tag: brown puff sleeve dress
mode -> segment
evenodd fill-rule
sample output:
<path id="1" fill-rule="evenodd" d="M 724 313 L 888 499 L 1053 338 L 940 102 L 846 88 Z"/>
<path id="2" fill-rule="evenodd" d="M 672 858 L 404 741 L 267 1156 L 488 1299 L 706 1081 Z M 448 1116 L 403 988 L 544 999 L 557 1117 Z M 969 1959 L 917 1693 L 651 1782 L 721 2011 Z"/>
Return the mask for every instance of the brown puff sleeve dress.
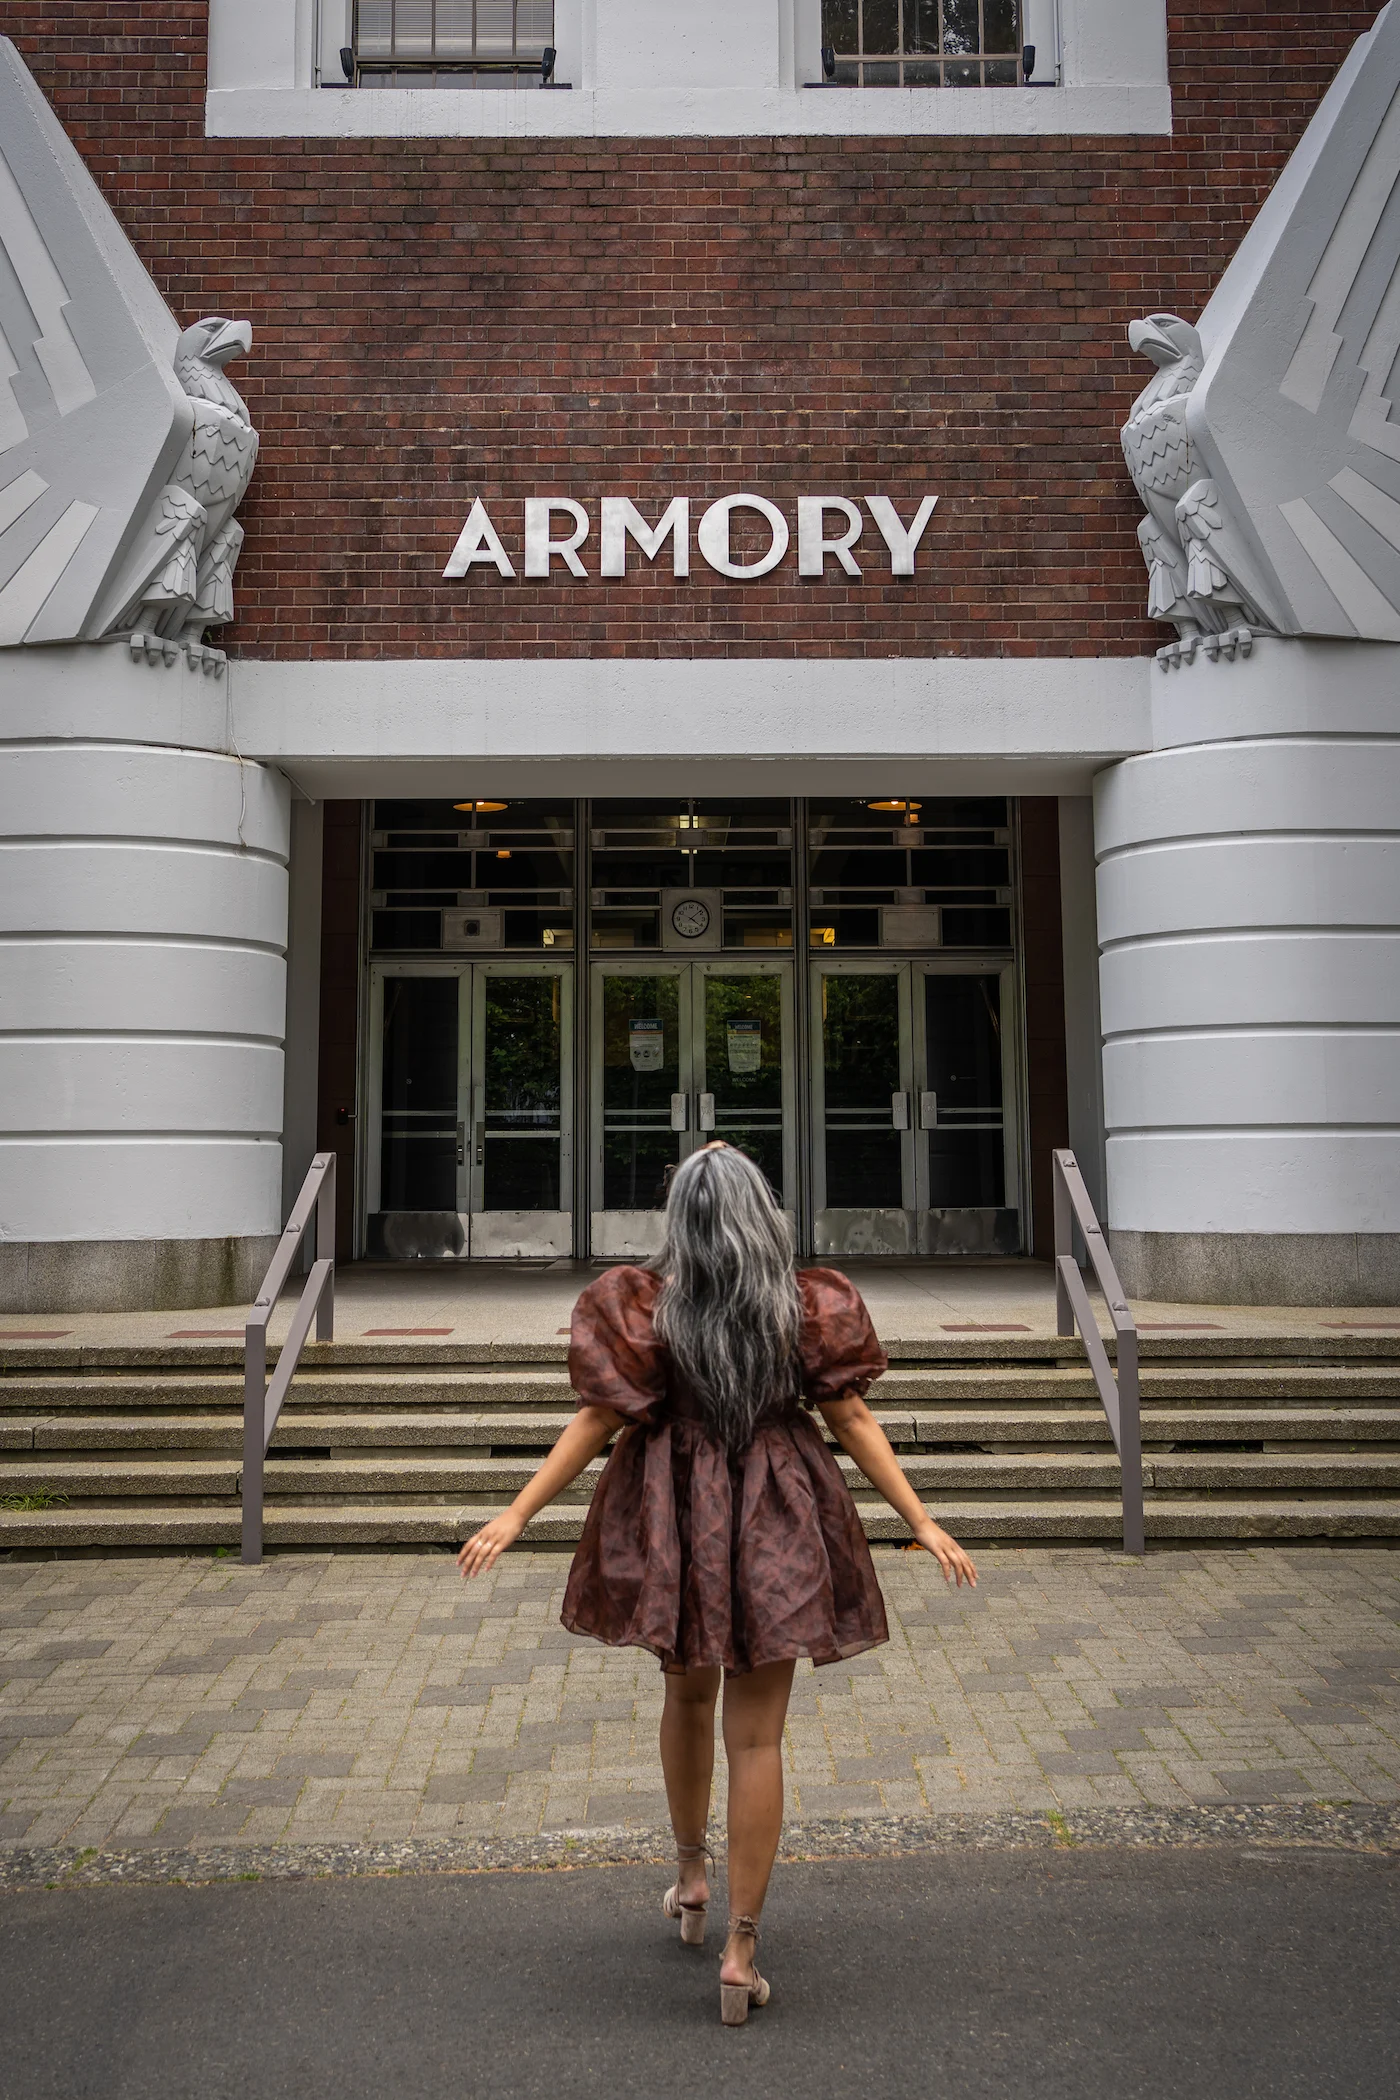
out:
<path id="1" fill-rule="evenodd" d="M 611 1409 L 627 1421 L 599 1480 L 568 1580 L 561 1623 L 569 1630 L 614 1645 L 641 1645 L 672 1669 L 722 1665 L 730 1674 L 801 1655 L 820 1665 L 849 1657 L 889 1639 L 883 1601 L 854 1501 L 810 1414 L 796 1401 L 763 1417 L 747 1450 L 731 1455 L 707 1429 L 700 1407 L 654 1333 L 652 1314 L 661 1279 L 649 1270 L 623 1265 L 609 1271 L 580 1295 L 572 1320 L 568 1370 L 579 1402 Z M 797 1278 L 805 1310 L 800 1352 L 804 1408 L 866 1390 L 887 1364 L 858 1291 L 837 1272 L 809 1269 Z"/>

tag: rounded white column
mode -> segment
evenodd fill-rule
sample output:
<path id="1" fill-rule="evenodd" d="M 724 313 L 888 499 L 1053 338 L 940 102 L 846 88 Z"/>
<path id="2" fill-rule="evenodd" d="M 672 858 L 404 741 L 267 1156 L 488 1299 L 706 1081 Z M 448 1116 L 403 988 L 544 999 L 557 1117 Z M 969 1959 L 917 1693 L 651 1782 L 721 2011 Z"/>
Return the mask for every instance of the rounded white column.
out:
<path id="1" fill-rule="evenodd" d="M 116 710 L 126 735 L 17 736 L 0 747 L 0 1304 L 27 1310 L 216 1304 L 245 1297 L 257 1281 L 279 1229 L 289 790 L 280 773 L 218 751 L 133 741 L 130 710 Z"/>
<path id="2" fill-rule="evenodd" d="M 1163 698 L 1163 729 L 1197 737 L 1112 766 L 1097 782 L 1095 812 L 1109 1214 L 1113 1245 L 1130 1292 L 1199 1302 L 1392 1303 L 1400 1299 L 1400 711 L 1388 697 L 1398 653 L 1281 642 L 1263 646 L 1252 665 L 1200 664 Z"/>

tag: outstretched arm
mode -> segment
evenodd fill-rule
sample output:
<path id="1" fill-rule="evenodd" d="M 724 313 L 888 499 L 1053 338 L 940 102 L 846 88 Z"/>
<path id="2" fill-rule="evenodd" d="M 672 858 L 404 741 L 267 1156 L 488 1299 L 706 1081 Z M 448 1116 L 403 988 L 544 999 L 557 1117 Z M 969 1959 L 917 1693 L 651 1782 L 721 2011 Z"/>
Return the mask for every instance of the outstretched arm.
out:
<path id="1" fill-rule="evenodd" d="M 489 1568 L 504 1549 L 518 1539 L 531 1517 L 546 1506 L 586 1468 L 623 1424 L 623 1417 L 605 1408 L 586 1404 L 576 1413 L 537 1472 L 505 1512 L 487 1522 L 462 1546 L 456 1559 L 463 1576 L 469 1579 Z"/>
<path id="2" fill-rule="evenodd" d="M 872 1485 L 909 1526 L 915 1541 L 937 1558 L 947 1580 L 976 1585 L 976 1569 L 970 1557 L 946 1531 L 929 1517 L 909 1482 L 885 1434 L 863 1399 L 853 1393 L 819 1407 L 829 1430 Z"/>

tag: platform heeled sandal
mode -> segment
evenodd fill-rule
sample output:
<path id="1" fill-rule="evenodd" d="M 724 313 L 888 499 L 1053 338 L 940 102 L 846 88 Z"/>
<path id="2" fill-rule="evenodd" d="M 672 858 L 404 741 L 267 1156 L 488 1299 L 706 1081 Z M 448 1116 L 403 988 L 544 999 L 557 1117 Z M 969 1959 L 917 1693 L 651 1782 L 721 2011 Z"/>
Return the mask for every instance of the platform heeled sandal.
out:
<path id="1" fill-rule="evenodd" d="M 771 1993 L 769 1984 L 759 1973 L 755 1964 L 752 1983 L 746 1984 L 720 1984 L 721 2020 L 724 2025 L 745 2024 L 751 2006 L 761 2007 L 767 2004 Z M 750 1936 L 756 1945 L 759 1935 L 757 1923 L 747 1914 L 729 1918 L 728 1936 L 740 1933 Z"/>
<path id="2" fill-rule="evenodd" d="M 679 1878 L 663 1896 L 663 1912 L 667 1919 L 681 1921 L 681 1943 L 690 1946 L 702 1946 L 705 1938 L 708 1899 L 702 1903 L 686 1903 L 679 1895 Z M 713 1867 L 713 1854 L 707 1845 L 686 1846 L 678 1843 L 676 1848 L 678 1863 L 707 1858 Z"/>

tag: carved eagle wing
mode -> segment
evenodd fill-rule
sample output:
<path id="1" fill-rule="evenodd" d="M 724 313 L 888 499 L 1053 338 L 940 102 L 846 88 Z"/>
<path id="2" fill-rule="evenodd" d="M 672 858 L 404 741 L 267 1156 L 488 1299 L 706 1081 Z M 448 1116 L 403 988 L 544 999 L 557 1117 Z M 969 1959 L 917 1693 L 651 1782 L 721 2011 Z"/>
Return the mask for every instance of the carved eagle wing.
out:
<path id="1" fill-rule="evenodd" d="M 1212 535 L 1219 532 L 1217 563 L 1281 632 L 1400 641 L 1400 342 L 1400 4 L 1393 0 L 1355 45 L 1200 319 L 1205 365 L 1188 401 L 1187 424 L 1200 473 L 1213 481 L 1217 520 L 1200 506 L 1193 563 L 1208 563 Z"/>
<path id="2" fill-rule="evenodd" d="M 0 270 L 0 645 L 80 639 L 100 633 L 103 595 L 182 455 L 193 426 L 193 410 L 171 367 L 180 328 L 10 41 L 0 38 L 0 238 L 9 266 Z"/>

